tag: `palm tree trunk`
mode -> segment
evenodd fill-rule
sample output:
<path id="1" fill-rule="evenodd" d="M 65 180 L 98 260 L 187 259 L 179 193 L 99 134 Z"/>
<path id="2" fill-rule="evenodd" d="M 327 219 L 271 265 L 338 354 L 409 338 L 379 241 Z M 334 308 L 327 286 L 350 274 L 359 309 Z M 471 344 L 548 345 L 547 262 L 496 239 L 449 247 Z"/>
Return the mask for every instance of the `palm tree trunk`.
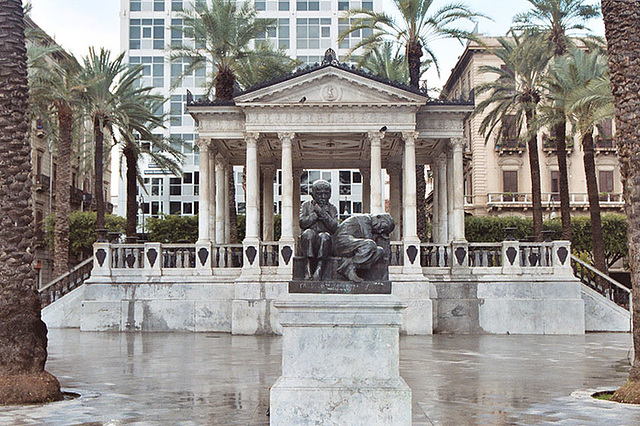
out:
<path id="1" fill-rule="evenodd" d="M 594 146 L 592 132 L 584 135 L 582 139 L 583 157 L 587 187 L 592 235 L 592 250 L 594 262 L 594 266 L 603 273 L 607 273 L 606 260 L 600 210 L 599 201 L 599 196 L 594 157 Z"/>
<path id="2" fill-rule="evenodd" d="M 406 48 L 409 73 L 410 81 L 410 86 L 415 89 L 419 89 L 420 67 L 421 69 L 421 58 L 423 54 L 422 49 L 422 45 L 418 39 L 411 39 L 407 44 Z"/>
<path id="3" fill-rule="evenodd" d="M 533 233 L 536 241 L 540 241 L 542 236 L 542 223 L 543 225 L 542 214 L 541 183 L 537 135 L 534 135 L 528 139 L 528 154 L 530 167 L 531 177 L 532 207 L 533 223 Z M 534 115 L 532 111 L 527 111 L 526 115 L 527 129 L 530 126 Z"/>
<path id="4" fill-rule="evenodd" d="M 58 153 L 58 181 L 56 187 L 56 204 L 55 221 L 54 244 L 54 276 L 57 277 L 67 272 L 69 268 L 69 222 L 71 178 L 71 153 L 72 131 L 72 120 L 73 114 L 69 105 L 61 101 L 57 106 L 59 134 Z"/>
<path id="5" fill-rule="evenodd" d="M 127 200 L 126 205 L 126 234 L 128 239 L 130 240 L 135 238 L 137 234 L 137 184 L 137 157 L 133 148 L 126 145 L 123 151 L 126 161 L 126 196 Z"/>
<path id="6" fill-rule="evenodd" d="M 104 219 L 105 215 L 105 208 L 103 190 L 103 148 L 104 136 L 102 124 L 102 120 L 98 117 L 95 117 L 93 125 L 95 145 L 94 162 L 95 184 L 95 197 L 97 217 L 96 222 L 96 230 L 98 233 L 98 241 L 103 240 L 105 236 L 100 234 L 105 227 L 105 223 Z"/>
<path id="7" fill-rule="evenodd" d="M 31 149 L 28 137 L 29 123 L 28 111 L 29 107 L 23 9 L 21 0 L 5 0 L 0 8 L 0 32 L 2 39 L 0 46 L 0 196 L 2 200 L 0 204 L 0 404 L 22 404 L 58 400 L 62 397 L 57 379 L 44 370 L 47 354 L 47 329 L 40 315 L 40 299 L 36 287 L 36 274 L 32 266 L 35 235 L 31 188 L 32 176 Z"/>
<path id="8" fill-rule="evenodd" d="M 616 120 L 616 135 L 628 226 L 629 263 L 631 271 L 633 311 L 632 313 L 634 358 L 627 384 L 616 392 L 612 399 L 640 403 L 640 327 L 640 174 L 640 128 L 637 124 L 637 106 L 640 102 L 640 97 L 637 89 L 640 85 L 640 64 L 637 59 L 640 48 L 640 32 L 636 29 L 640 28 L 640 3 L 633 0 L 602 0 L 602 11 L 604 19 Z"/>
<path id="9" fill-rule="evenodd" d="M 571 220 L 570 197 L 568 186 L 567 150 L 566 149 L 566 123 L 564 120 L 555 127 L 557 145 L 557 155 L 559 175 L 559 187 L 560 203 L 562 230 L 562 240 L 571 241 Z"/>

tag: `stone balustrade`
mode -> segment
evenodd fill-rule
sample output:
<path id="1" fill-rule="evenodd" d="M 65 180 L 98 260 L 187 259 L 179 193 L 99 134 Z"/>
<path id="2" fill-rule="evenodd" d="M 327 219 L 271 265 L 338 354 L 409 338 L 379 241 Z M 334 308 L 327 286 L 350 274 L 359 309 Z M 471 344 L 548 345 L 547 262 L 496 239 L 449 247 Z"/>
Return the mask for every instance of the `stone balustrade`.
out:
<path id="1" fill-rule="evenodd" d="M 417 259 L 424 275 L 450 273 L 491 274 L 495 273 L 508 274 L 537 273 L 548 274 L 558 273 L 569 276 L 572 272 L 569 260 L 570 243 L 566 241 L 535 242 L 505 241 L 501 243 L 476 243 L 458 242 L 447 244 L 421 243 L 418 251 L 413 245 L 406 249 L 402 242 L 392 242 L 390 266 L 403 266 L 406 258 Z M 146 276 L 184 274 L 189 275 L 196 272 L 200 275 L 212 274 L 215 269 L 243 268 L 243 244 L 213 244 L 209 243 L 179 244 L 146 243 L 142 244 L 95 243 L 94 248 L 94 276 L 125 276 L 142 274 Z M 259 258 L 259 267 L 280 267 L 279 245 L 277 242 L 261 242 L 255 257 Z"/>

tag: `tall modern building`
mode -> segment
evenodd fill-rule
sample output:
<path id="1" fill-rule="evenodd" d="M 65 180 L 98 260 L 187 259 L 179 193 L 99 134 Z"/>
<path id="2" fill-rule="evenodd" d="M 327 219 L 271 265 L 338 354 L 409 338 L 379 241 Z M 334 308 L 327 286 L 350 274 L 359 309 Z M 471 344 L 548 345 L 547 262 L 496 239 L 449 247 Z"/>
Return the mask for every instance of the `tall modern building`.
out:
<path id="1" fill-rule="evenodd" d="M 197 215 L 199 182 L 198 166 L 199 162 L 194 121 L 186 111 L 186 95 L 187 89 L 196 96 L 202 96 L 206 72 L 202 70 L 186 77 L 176 89 L 170 88 L 188 63 L 179 60 L 169 61 L 168 46 L 190 41 L 176 28 L 182 25 L 180 15 L 183 9 L 193 7 L 195 0 L 121 0 L 120 27 L 121 46 L 130 64 L 144 64 L 143 84 L 152 86 L 170 100 L 164 107 L 170 118 L 165 135 L 185 142 L 180 148 L 184 156 L 182 176 L 174 176 L 147 160 L 141 166 L 146 191 L 139 190 L 140 215 L 139 223 L 149 216 L 164 214 Z M 357 8 L 381 10 L 383 0 L 253 0 L 259 19 L 274 19 L 277 24 L 264 35 L 275 47 L 284 49 L 288 55 L 307 63 L 320 62 L 327 48 L 333 48 L 342 59 L 354 44 L 368 35 L 358 31 L 338 45 L 338 35 L 350 25 L 344 11 Z M 308 195 L 309 184 L 319 177 L 329 180 L 333 187 L 332 201 L 344 215 L 363 211 L 362 174 L 355 170 L 310 170 L 302 172 L 301 193 L 303 201 Z M 244 207 L 244 193 L 242 189 L 242 168 L 235 168 L 236 198 L 240 214 Z M 125 183 L 120 178 L 118 194 L 117 213 L 124 216 L 126 199 Z M 275 207 L 278 212 L 279 177 L 274 181 Z"/>

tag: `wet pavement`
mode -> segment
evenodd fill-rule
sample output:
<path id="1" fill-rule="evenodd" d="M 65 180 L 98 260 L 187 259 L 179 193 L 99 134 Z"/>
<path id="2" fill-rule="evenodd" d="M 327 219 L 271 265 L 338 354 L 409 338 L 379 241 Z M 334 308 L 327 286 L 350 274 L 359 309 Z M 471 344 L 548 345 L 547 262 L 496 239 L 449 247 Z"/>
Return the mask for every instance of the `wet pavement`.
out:
<path id="1" fill-rule="evenodd" d="M 94 425 L 165 424 L 188 425 L 266 425 L 269 389 L 280 374 L 281 339 L 277 337 L 248 336 L 208 333 L 91 333 L 74 330 L 51 330 L 47 369 L 58 377 L 65 390 L 81 394 L 80 398 L 40 406 L 0 407 L 0 424 L 20 425 L 39 424 L 64 425 L 81 424 Z M 640 406 L 627 406 L 591 398 L 590 394 L 596 390 L 612 389 L 624 383 L 629 369 L 630 334 L 588 334 L 584 336 L 409 336 L 401 338 L 401 374 L 413 391 L 413 421 L 417 425 L 518 424 L 594 424 L 623 425 L 640 424 Z"/>

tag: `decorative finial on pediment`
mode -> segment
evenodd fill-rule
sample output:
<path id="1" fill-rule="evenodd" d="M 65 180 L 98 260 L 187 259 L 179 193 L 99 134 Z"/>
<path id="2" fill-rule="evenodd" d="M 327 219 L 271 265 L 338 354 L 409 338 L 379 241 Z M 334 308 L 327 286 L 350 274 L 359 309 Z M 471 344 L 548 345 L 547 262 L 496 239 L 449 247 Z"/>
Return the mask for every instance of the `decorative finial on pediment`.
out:
<path id="1" fill-rule="evenodd" d="M 326 50 L 323 61 L 322 60 L 322 65 L 327 65 L 329 64 L 334 65 L 338 65 L 338 59 L 335 51 L 331 48 L 330 48 Z"/>

